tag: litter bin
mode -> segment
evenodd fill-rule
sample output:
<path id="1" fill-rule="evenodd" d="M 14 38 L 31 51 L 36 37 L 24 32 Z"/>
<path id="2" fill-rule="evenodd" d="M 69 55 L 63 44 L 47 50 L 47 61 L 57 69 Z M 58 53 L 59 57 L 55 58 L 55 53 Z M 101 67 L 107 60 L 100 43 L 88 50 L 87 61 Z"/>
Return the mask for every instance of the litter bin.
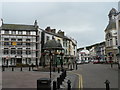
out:
<path id="1" fill-rule="evenodd" d="M 51 82 L 50 78 L 41 78 L 37 80 L 37 90 L 42 90 L 42 88 L 50 90 L 51 88 Z"/>

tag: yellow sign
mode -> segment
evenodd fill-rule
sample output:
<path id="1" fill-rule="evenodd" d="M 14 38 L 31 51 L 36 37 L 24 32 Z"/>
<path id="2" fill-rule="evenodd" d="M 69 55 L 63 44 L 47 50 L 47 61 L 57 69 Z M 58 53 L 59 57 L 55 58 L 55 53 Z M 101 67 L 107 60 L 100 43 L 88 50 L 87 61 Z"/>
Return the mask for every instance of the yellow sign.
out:
<path id="1" fill-rule="evenodd" d="M 12 42 L 12 45 L 16 45 L 17 43 L 16 42 Z"/>

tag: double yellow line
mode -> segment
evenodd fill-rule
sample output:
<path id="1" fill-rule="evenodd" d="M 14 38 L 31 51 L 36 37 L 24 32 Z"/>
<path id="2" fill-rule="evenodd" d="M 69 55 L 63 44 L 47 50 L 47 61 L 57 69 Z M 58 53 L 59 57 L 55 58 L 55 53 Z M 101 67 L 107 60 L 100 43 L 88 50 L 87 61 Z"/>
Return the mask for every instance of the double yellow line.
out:
<path id="1" fill-rule="evenodd" d="M 83 79 L 81 74 L 75 73 L 77 76 L 78 74 L 79 80 L 78 88 L 81 90 L 83 89 Z"/>
<path id="2" fill-rule="evenodd" d="M 83 80 L 82 75 L 77 73 L 72 72 L 70 73 L 76 74 L 79 78 L 78 84 L 78 88 L 81 90 L 83 90 Z"/>

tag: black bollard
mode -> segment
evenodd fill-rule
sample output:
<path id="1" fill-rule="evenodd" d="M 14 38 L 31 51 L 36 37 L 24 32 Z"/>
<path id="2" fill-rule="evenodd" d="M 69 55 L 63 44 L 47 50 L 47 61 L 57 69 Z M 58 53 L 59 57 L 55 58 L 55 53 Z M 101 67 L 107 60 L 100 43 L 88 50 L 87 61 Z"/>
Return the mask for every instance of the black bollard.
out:
<path id="1" fill-rule="evenodd" d="M 74 62 L 73 64 L 73 70 L 75 67 Z"/>
<path id="2" fill-rule="evenodd" d="M 65 78 L 66 76 L 66 69 L 65 71 Z"/>
<path id="3" fill-rule="evenodd" d="M 58 76 L 57 81 L 57 89 L 60 89 L 60 78 Z"/>
<path id="4" fill-rule="evenodd" d="M 55 72 L 55 67 L 53 67 L 53 72 Z"/>
<path id="5" fill-rule="evenodd" d="M 64 80 L 66 76 L 65 74 L 65 71 L 64 69 L 64 75 L 63 73 L 64 76 Z"/>
<path id="6" fill-rule="evenodd" d="M 63 70 L 63 76 L 62 74 L 63 78 L 63 82 L 65 78 L 65 74 Z"/>
<path id="7" fill-rule="evenodd" d="M 78 69 L 77 64 L 76 62 L 76 71 Z"/>
<path id="8" fill-rule="evenodd" d="M 20 70 L 22 71 L 22 66 Z"/>
<path id="9" fill-rule="evenodd" d="M 113 63 L 111 63 L 111 68 L 113 68 Z"/>
<path id="10" fill-rule="evenodd" d="M 6 68 L 2 67 L 2 71 L 5 71 L 5 69 Z"/>
<path id="11" fill-rule="evenodd" d="M 12 71 L 14 71 L 14 67 L 12 67 Z"/>
<path id="12" fill-rule="evenodd" d="M 62 77 L 62 81 L 64 81 L 64 73 L 63 71 L 61 75 Z"/>
<path id="13" fill-rule="evenodd" d="M 60 68 L 58 68 L 58 73 L 60 73 Z"/>
<path id="14" fill-rule="evenodd" d="M 106 90 L 110 90 L 110 86 L 109 85 L 110 83 L 107 79 L 105 82 L 106 86 Z"/>
<path id="15" fill-rule="evenodd" d="M 60 86 L 62 83 L 62 73 L 60 76 Z"/>
<path id="16" fill-rule="evenodd" d="M 29 65 L 29 71 L 31 71 L 31 67 Z"/>
<path id="17" fill-rule="evenodd" d="M 53 90 L 57 90 L 56 85 L 56 81 L 53 81 Z"/>
<path id="18" fill-rule="evenodd" d="M 67 83 L 68 85 L 68 90 L 71 90 L 71 81 L 69 79 Z"/>
<path id="19" fill-rule="evenodd" d="M 70 69 L 72 72 L 72 63 L 71 65 L 71 69 Z"/>
<path id="20" fill-rule="evenodd" d="M 120 64 L 118 62 L 118 69 L 120 69 Z"/>

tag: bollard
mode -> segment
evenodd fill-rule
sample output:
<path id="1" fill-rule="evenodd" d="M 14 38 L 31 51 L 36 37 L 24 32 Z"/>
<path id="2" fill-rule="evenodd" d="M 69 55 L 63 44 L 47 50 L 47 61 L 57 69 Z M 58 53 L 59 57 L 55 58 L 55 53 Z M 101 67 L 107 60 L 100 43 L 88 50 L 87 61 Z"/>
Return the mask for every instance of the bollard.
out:
<path id="1" fill-rule="evenodd" d="M 32 66 L 32 71 L 33 69 L 33 64 Z"/>
<path id="2" fill-rule="evenodd" d="M 56 81 L 53 81 L 53 90 L 57 90 L 56 85 Z"/>
<path id="3" fill-rule="evenodd" d="M 62 75 L 62 81 L 64 81 L 64 73 L 63 71 L 61 77 Z"/>
<path id="4" fill-rule="evenodd" d="M 113 68 L 113 63 L 111 63 L 111 68 Z"/>
<path id="5" fill-rule="evenodd" d="M 14 71 L 14 68 L 12 66 L 12 71 Z"/>
<path id="6" fill-rule="evenodd" d="M 78 69 L 77 66 L 77 62 L 76 65 L 76 71 Z"/>
<path id="7" fill-rule="evenodd" d="M 29 71 L 31 71 L 31 67 L 29 65 Z"/>
<path id="8" fill-rule="evenodd" d="M 22 71 L 22 66 L 20 70 Z"/>
<path id="9" fill-rule="evenodd" d="M 109 84 L 111 83 L 107 80 L 105 82 L 106 86 L 106 90 L 110 90 Z"/>
<path id="10" fill-rule="evenodd" d="M 66 78 L 66 69 L 64 72 Z"/>
<path id="11" fill-rule="evenodd" d="M 58 68 L 58 73 L 60 73 L 60 68 Z"/>
<path id="12" fill-rule="evenodd" d="M 61 69 L 62 73 L 64 70 L 62 67 Z"/>
<path id="13" fill-rule="evenodd" d="M 62 75 L 60 75 L 60 84 L 62 84 Z"/>
<path id="14" fill-rule="evenodd" d="M 60 89 L 60 78 L 58 76 L 57 81 L 57 89 Z"/>
<path id="15" fill-rule="evenodd" d="M 68 90 L 71 90 L 71 81 L 69 79 L 67 83 L 68 85 Z"/>
<path id="16" fill-rule="evenodd" d="M 75 67 L 74 62 L 73 64 L 73 70 Z"/>
<path id="17" fill-rule="evenodd" d="M 72 63 L 71 65 L 71 69 L 70 69 L 72 72 Z"/>
<path id="18" fill-rule="evenodd" d="M 63 75 L 63 79 L 65 79 L 65 71 L 64 69 Z"/>
<path id="19" fill-rule="evenodd" d="M 55 72 L 55 67 L 53 67 L 53 72 Z"/>
<path id="20" fill-rule="evenodd" d="M 63 82 L 65 78 L 64 71 L 62 72 Z"/>
<path id="21" fill-rule="evenodd" d="M 2 67 L 2 71 L 5 71 L 5 69 L 6 68 Z"/>

